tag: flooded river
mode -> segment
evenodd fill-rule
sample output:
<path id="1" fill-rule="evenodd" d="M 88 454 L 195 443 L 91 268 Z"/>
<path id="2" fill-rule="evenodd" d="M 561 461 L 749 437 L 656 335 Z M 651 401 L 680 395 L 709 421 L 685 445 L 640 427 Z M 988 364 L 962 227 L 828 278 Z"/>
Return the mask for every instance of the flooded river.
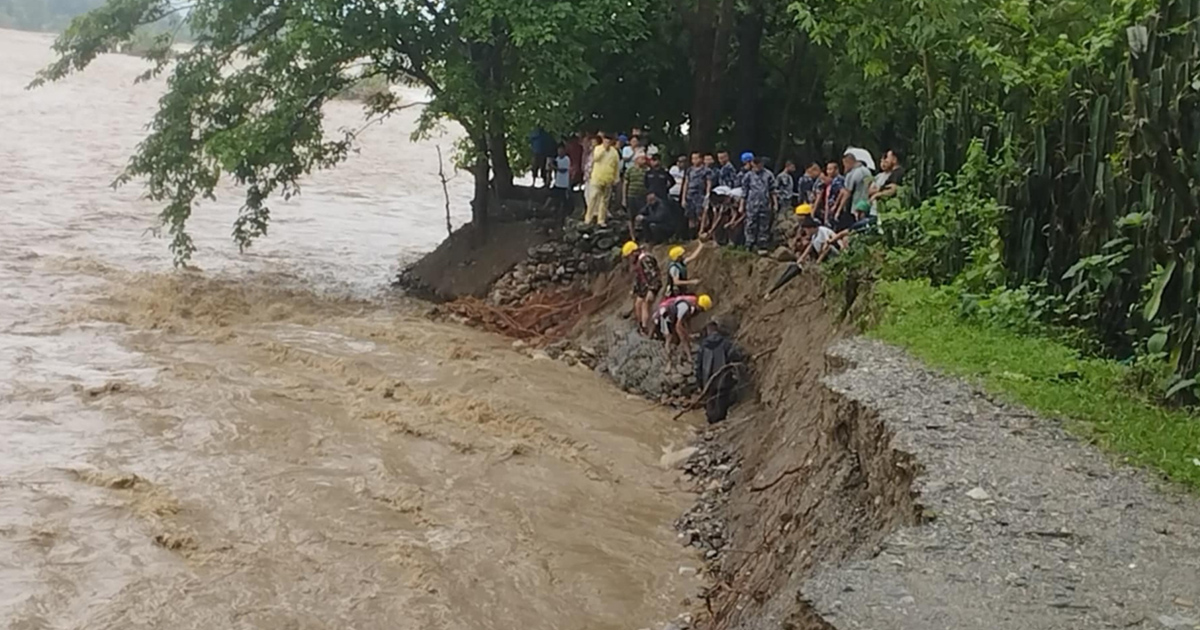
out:
<path id="1" fill-rule="evenodd" d="M 429 142 L 409 143 L 414 111 L 368 131 L 360 154 L 338 170 L 313 176 L 300 197 L 275 207 L 271 236 L 241 255 L 228 237 L 238 201 L 233 191 L 199 213 L 190 226 L 197 243 L 196 271 L 173 272 L 165 241 L 152 235 L 156 211 L 135 186 L 108 188 L 143 133 L 163 84 L 132 85 L 144 62 L 125 56 L 104 56 L 82 75 L 29 93 L 23 87 L 50 56 L 48 35 L 0 32 L 0 245 L 0 627 L 18 629 L 254 628 L 425 629 L 642 628 L 673 617 L 699 584 L 679 567 L 698 563 L 677 541 L 669 525 L 691 500 L 657 464 L 664 449 L 682 445 L 690 433 L 662 410 L 623 395 L 588 371 L 519 355 L 504 339 L 416 316 L 419 306 L 386 297 L 386 282 L 401 258 L 432 248 L 445 232 L 434 145 L 450 148 L 455 130 Z M 357 105 L 336 102 L 328 110 L 332 128 L 361 124 Z M 456 225 L 464 220 L 470 185 L 465 174 L 451 184 Z"/>

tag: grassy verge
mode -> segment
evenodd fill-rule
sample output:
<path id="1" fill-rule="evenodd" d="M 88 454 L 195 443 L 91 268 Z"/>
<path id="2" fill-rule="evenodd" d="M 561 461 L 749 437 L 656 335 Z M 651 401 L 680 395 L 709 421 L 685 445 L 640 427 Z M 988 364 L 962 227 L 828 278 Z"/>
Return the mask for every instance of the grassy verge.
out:
<path id="1" fill-rule="evenodd" d="M 951 294 L 936 290 L 921 281 L 881 282 L 875 287 L 883 309 L 877 324 L 868 334 L 905 348 L 925 362 L 944 371 L 976 380 L 989 392 L 1042 413 L 1068 420 L 1068 429 L 1124 457 L 1130 463 L 1152 467 L 1193 490 L 1200 491 L 1200 416 L 1186 411 L 1159 407 L 1139 395 L 1128 383 L 1128 368 L 1111 360 L 1084 358 L 1075 350 L 1051 338 L 1023 334 L 962 319 Z"/>

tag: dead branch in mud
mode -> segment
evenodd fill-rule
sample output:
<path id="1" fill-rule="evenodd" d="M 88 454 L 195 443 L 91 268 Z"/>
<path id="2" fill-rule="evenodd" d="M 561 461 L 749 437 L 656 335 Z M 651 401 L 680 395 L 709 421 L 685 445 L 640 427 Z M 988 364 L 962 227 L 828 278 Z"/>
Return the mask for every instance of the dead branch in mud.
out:
<path id="1" fill-rule="evenodd" d="M 493 332 L 524 340 L 541 341 L 560 338 L 566 335 L 582 317 L 594 311 L 603 302 L 603 296 L 587 294 L 580 297 L 580 291 L 567 289 L 558 291 L 537 291 L 529 294 L 517 304 L 504 306 L 492 304 L 474 297 L 464 297 L 444 305 L 447 309 L 467 319 L 472 324 Z"/>
<path id="2" fill-rule="evenodd" d="M 779 484 L 786 477 L 803 471 L 807 467 L 803 465 L 795 467 L 782 471 L 774 480 L 764 485 L 758 486 L 750 486 L 749 491 L 753 493 L 762 492 L 770 489 Z"/>
<path id="3" fill-rule="evenodd" d="M 706 402 L 709 391 L 716 378 L 728 369 L 743 366 L 747 363 L 753 363 L 765 356 L 774 352 L 777 348 L 771 348 L 754 355 L 746 362 L 732 362 L 725 365 L 712 375 L 706 382 L 704 387 L 698 395 L 696 399 L 684 406 L 672 419 L 676 421 L 688 412 L 700 408 Z"/>
<path id="4" fill-rule="evenodd" d="M 711 387 L 718 377 L 727 371 L 744 365 L 744 362 L 732 362 L 724 365 L 710 376 L 707 380 L 704 387 L 695 399 L 686 405 L 672 419 L 677 420 L 689 411 L 696 409 L 703 405 L 707 398 Z"/>
<path id="5" fill-rule="evenodd" d="M 445 203 L 445 217 L 448 236 L 453 236 L 453 230 L 451 220 L 451 212 L 450 199 L 448 191 L 448 179 L 445 174 L 440 145 L 435 146 L 437 151 L 438 159 L 438 175 L 442 185 Z"/>

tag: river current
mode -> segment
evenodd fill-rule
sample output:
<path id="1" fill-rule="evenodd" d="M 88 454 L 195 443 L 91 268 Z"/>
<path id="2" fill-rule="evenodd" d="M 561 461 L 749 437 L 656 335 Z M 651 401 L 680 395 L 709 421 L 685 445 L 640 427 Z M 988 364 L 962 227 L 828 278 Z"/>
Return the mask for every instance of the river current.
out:
<path id="1" fill-rule="evenodd" d="M 144 133 L 164 84 L 132 82 L 146 62 L 122 55 L 104 55 L 82 74 L 33 91 L 24 87 L 51 56 L 49 35 L 0 30 L 0 521 L 0 627 L 15 629 L 446 629 L 641 628 L 673 617 L 699 584 L 687 567 L 697 562 L 678 542 L 669 524 L 692 500 L 658 464 L 663 451 L 682 446 L 691 432 L 659 408 L 621 393 L 587 370 L 524 356 L 499 337 L 420 317 L 421 305 L 389 296 L 386 283 L 401 262 L 430 249 L 445 235 L 444 201 L 437 173 L 436 145 L 448 153 L 457 129 L 414 144 L 415 108 L 364 132 L 361 151 L 340 168 L 307 178 L 301 196 L 275 206 L 271 234 L 241 254 L 229 237 L 239 195 L 231 188 L 197 212 L 189 227 L 199 248 L 190 270 L 173 270 L 165 240 L 153 235 L 157 210 L 137 185 L 109 187 Z M 465 173 L 449 183 L 454 225 L 466 220 L 471 183 Z M 327 109 L 330 129 L 362 126 L 359 106 L 339 101 Z"/>

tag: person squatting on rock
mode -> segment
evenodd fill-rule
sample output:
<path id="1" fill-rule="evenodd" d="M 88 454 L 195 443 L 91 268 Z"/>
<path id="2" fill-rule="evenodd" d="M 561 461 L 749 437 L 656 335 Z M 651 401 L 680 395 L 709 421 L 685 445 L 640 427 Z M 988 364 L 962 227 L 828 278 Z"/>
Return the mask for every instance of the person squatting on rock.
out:
<path id="1" fill-rule="evenodd" d="M 654 316 L 657 331 L 663 337 L 668 358 L 674 356 L 674 346 L 679 345 L 686 356 L 690 354 L 690 332 L 688 326 L 689 321 L 701 312 L 711 309 L 713 302 L 712 298 L 706 294 L 698 295 L 682 295 L 664 298 Z"/>
<path id="2" fill-rule="evenodd" d="M 700 279 L 689 279 L 688 265 L 696 260 L 704 248 L 704 243 L 702 240 L 695 250 L 689 255 L 685 255 L 686 251 L 684 247 L 676 245 L 669 250 L 668 256 L 671 261 L 668 266 L 667 283 L 667 297 L 673 297 L 678 295 L 695 293 L 691 288 L 699 283 Z"/>
<path id="3" fill-rule="evenodd" d="M 658 261 L 648 247 L 640 246 L 635 241 L 627 241 L 622 248 L 622 256 L 629 261 L 633 279 L 634 315 L 638 323 L 639 331 L 649 335 L 653 305 L 662 286 L 660 269 Z"/>
<path id="4" fill-rule="evenodd" d="M 631 216 L 630 223 L 631 236 L 636 240 L 653 244 L 661 244 L 670 239 L 675 231 L 676 225 L 672 211 L 667 202 L 654 191 L 646 192 L 646 201 L 637 215 Z"/>
<path id="5" fill-rule="evenodd" d="M 745 154 L 743 158 L 750 155 L 752 168 L 743 176 L 742 184 L 745 194 L 742 200 L 742 209 L 745 214 L 745 247 L 756 250 L 762 255 L 767 255 L 770 244 L 773 207 L 776 205 L 775 197 L 774 178 L 771 173 L 764 168 L 761 157 Z"/>
<path id="6" fill-rule="evenodd" d="M 706 336 L 701 340 L 695 359 L 695 373 L 698 388 L 704 401 L 707 420 L 711 425 L 724 420 L 730 407 L 735 401 L 736 387 L 740 379 L 738 365 L 744 360 L 736 346 L 721 333 L 718 323 L 711 320 L 706 327 Z"/>

